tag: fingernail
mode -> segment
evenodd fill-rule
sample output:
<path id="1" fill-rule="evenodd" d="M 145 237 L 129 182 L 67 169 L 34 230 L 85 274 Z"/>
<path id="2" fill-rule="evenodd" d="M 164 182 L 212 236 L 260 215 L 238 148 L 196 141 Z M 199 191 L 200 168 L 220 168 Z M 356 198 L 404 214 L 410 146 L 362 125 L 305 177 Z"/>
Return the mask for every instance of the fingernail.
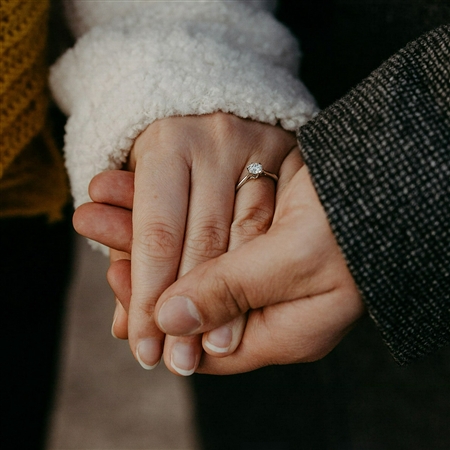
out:
<path id="1" fill-rule="evenodd" d="M 161 356 L 161 346 L 159 341 L 151 338 L 147 338 L 140 341 L 136 348 L 136 354 L 138 361 L 143 368 L 147 370 L 151 370 L 158 366 Z"/>
<path id="2" fill-rule="evenodd" d="M 118 338 L 115 333 L 114 330 L 115 325 L 117 317 L 117 311 L 114 312 L 112 327 L 111 325 L 111 332 L 112 336 L 116 339 L 118 339 Z"/>
<path id="3" fill-rule="evenodd" d="M 113 337 L 114 338 L 118 340 L 120 339 L 116 336 L 116 335 L 114 331 L 115 321 L 114 321 L 111 328 L 111 334 Z"/>
<path id="4" fill-rule="evenodd" d="M 193 332 L 201 326 L 200 316 L 193 302 L 188 297 L 177 296 L 171 298 L 163 304 L 158 315 L 158 323 L 163 331 L 169 334 L 188 334 Z"/>
<path id="5" fill-rule="evenodd" d="M 184 376 L 188 376 L 193 374 L 196 368 L 196 355 L 194 349 L 191 345 L 183 343 L 177 343 L 172 347 L 171 360 L 171 365 L 179 374 Z"/>
<path id="6" fill-rule="evenodd" d="M 211 350 L 218 353 L 225 353 L 229 348 L 231 344 L 232 340 L 232 330 L 227 326 L 225 325 L 213 330 L 208 333 L 207 339 L 204 344 Z"/>

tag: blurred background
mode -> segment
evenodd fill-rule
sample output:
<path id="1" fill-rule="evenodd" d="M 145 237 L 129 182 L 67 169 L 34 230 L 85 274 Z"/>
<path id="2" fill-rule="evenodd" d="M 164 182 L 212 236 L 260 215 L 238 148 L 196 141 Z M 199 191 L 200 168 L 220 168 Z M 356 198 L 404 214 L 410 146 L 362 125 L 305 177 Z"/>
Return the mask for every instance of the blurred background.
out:
<path id="1" fill-rule="evenodd" d="M 48 450 L 76 449 L 81 450 L 103 449 L 108 450 L 198 450 L 190 388 L 187 380 L 172 374 L 162 364 L 150 372 L 144 371 L 131 355 L 127 342 L 114 339 L 110 332 L 114 303 L 113 297 L 105 278 L 108 261 L 101 253 L 92 251 L 84 238 L 76 237 L 76 257 L 67 305 L 58 389 L 50 434 L 47 446 Z"/>

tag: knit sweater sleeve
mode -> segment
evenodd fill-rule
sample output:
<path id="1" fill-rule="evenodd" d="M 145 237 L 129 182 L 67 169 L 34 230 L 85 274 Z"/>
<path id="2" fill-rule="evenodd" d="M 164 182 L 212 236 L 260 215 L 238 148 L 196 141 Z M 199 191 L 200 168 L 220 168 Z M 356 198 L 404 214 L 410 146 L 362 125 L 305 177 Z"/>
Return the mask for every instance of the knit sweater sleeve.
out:
<path id="1" fill-rule="evenodd" d="M 223 0 L 208 2 L 176 1 L 160 2 L 69 2 L 69 15 L 72 27 L 78 39 L 74 47 L 66 52 L 52 68 L 50 82 L 54 97 L 61 108 L 69 117 L 66 128 L 65 155 L 76 206 L 89 200 L 87 188 L 92 177 L 101 171 L 120 167 L 126 159 L 134 139 L 150 124 L 158 119 L 178 115 L 198 115 L 221 111 L 271 124 L 279 124 L 287 130 L 295 130 L 315 114 L 316 108 L 313 99 L 296 76 L 300 56 L 296 40 L 285 27 L 275 20 L 270 11 L 273 1 L 260 1 L 252 2 Z"/>
<path id="2" fill-rule="evenodd" d="M 418 357 L 432 352 L 450 341 L 450 65 L 450 26 L 442 26 L 413 42 L 395 55 L 347 95 L 299 130 L 299 140 L 305 160 L 336 237 L 372 317 L 396 361 L 403 365 Z"/>

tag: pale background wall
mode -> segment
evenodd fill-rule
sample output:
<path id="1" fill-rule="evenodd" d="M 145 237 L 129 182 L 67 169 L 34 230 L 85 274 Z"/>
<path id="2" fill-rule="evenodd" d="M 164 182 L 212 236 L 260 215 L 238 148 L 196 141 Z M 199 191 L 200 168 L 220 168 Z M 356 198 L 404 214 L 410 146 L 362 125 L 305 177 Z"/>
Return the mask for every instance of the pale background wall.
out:
<path id="1" fill-rule="evenodd" d="M 77 237 L 77 248 L 74 272 L 69 294 L 58 392 L 47 450 L 98 450 L 198 450 L 193 421 L 193 412 L 190 398 L 191 394 L 187 380 L 173 375 L 162 364 L 152 372 L 144 371 L 131 355 L 127 342 L 115 340 L 110 333 L 111 320 L 113 312 L 113 297 L 105 278 L 108 261 L 104 256 L 91 250 L 84 239 Z"/>

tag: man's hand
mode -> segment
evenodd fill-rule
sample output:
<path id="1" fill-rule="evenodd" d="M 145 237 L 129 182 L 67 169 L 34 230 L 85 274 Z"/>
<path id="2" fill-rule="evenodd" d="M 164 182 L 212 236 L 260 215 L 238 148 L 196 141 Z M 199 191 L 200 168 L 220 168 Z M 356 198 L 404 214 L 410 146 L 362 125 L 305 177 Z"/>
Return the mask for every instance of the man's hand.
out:
<path id="1" fill-rule="evenodd" d="M 243 314 L 248 313 L 248 319 L 241 343 L 233 354 L 220 358 L 204 354 L 197 371 L 205 373 L 228 374 L 249 371 L 265 365 L 305 362 L 320 359 L 333 349 L 364 313 L 364 307 L 359 293 L 333 235 L 305 166 L 297 174 L 279 196 L 273 223 L 269 231 L 235 250 L 198 266 L 167 289 L 156 304 L 155 313 L 156 322 L 160 329 L 170 335 L 189 336 L 203 334 L 203 348 L 210 353 L 208 342 L 214 332 L 208 332 L 228 323 Z"/>

